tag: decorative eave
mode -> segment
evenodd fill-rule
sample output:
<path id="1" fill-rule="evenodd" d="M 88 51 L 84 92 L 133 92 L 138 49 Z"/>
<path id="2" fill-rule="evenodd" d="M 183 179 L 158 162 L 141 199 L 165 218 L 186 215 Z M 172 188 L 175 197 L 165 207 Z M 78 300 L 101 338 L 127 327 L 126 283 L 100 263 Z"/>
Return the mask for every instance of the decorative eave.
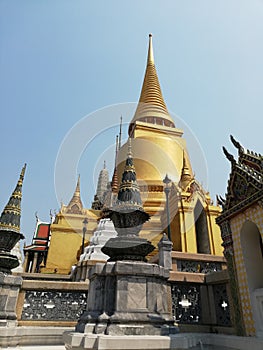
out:
<path id="1" fill-rule="evenodd" d="M 260 190 L 260 191 L 256 193 L 252 196 L 239 203 L 231 208 L 227 210 L 223 210 L 222 214 L 216 218 L 216 223 L 220 225 L 222 223 L 226 220 L 230 219 L 231 218 L 240 212 L 244 211 L 245 210 L 251 206 L 257 203 L 263 206 L 263 190 Z"/>

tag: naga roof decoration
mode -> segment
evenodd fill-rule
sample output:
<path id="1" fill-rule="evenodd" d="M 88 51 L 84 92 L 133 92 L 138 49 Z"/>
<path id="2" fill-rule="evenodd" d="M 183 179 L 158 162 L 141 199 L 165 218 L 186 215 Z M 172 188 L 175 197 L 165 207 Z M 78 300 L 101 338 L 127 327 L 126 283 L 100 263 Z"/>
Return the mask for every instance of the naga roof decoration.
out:
<path id="1" fill-rule="evenodd" d="M 223 210 L 221 215 L 217 220 L 217 224 L 224 220 L 224 218 L 231 216 L 255 202 L 263 198 L 263 172 L 262 161 L 263 157 L 259 154 L 244 149 L 236 139 L 231 135 L 230 137 L 233 144 L 238 150 L 238 160 L 235 160 L 234 156 L 232 155 L 223 147 L 224 154 L 231 163 L 231 172 L 229 177 L 227 191 L 225 199 L 220 196 L 217 199 Z"/>
<path id="2" fill-rule="evenodd" d="M 235 140 L 235 139 L 231 134 L 230 136 L 231 142 L 232 142 L 234 146 L 238 149 L 239 157 L 239 162 L 242 164 L 244 164 L 260 172 L 262 172 L 263 170 L 263 157 L 262 155 L 252 151 L 244 149 L 239 142 Z"/>

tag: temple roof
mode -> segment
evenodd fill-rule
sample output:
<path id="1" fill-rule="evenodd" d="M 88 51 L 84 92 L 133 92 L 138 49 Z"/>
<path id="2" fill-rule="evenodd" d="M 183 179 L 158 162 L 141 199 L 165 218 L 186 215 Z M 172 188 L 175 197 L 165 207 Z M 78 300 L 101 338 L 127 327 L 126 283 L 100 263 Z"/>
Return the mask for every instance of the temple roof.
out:
<path id="1" fill-rule="evenodd" d="M 51 224 L 50 223 L 42 222 L 37 218 L 36 228 L 35 231 L 34 236 L 32 240 L 32 244 L 24 247 L 24 251 L 32 251 L 30 250 L 39 251 L 45 251 L 48 249 L 50 238 L 50 228 Z"/>
<path id="2" fill-rule="evenodd" d="M 21 171 L 20 176 L 15 189 L 12 194 L 0 217 L 0 229 L 3 230 L 10 230 L 18 232 L 20 232 L 20 227 L 21 209 L 22 189 L 23 181 L 26 167 L 26 163 Z"/>
<path id="3" fill-rule="evenodd" d="M 153 51 L 152 40 L 152 34 L 149 34 L 149 42 L 147 62 L 145 74 L 143 84 L 139 101 L 135 114 L 131 122 L 130 127 L 131 132 L 131 126 L 137 121 L 141 121 L 146 122 L 152 124 L 158 124 L 167 126 L 171 127 L 175 127 L 174 122 L 169 113 L 166 106 L 161 90 L 155 66 Z"/>

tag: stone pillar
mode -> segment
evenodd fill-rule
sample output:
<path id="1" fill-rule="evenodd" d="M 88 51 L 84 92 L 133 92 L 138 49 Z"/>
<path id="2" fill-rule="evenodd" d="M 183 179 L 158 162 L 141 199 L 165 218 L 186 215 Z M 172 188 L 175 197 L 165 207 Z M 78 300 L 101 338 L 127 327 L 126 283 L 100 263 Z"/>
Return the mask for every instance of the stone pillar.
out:
<path id="1" fill-rule="evenodd" d="M 17 346 L 18 339 L 17 336 L 17 321 L 16 308 L 18 297 L 19 291 L 22 284 L 22 277 L 9 275 L 0 272 L 0 348 L 5 347 L 13 346 Z"/>
<path id="2" fill-rule="evenodd" d="M 23 264 L 23 268 L 24 272 L 28 272 L 28 265 L 29 253 L 27 250 L 25 253 L 25 256 Z"/>
<path id="3" fill-rule="evenodd" d="M 34 252 L 34 256 L 32 268 L 32 273 L 35 273 L 36 271 L 37 261 L 38 257 L 38 253 L 36 252 Z"/>
<path id="4" fill-rule="evenodd" d="M 87 261 L 84 261 L 82 264 L 82 268 L 80 280 L 83 281 L 85 281 L 87 277 Z"/>
<path id="5" fill-rule="evenodd" d="M 169 270 L 172 270 L 172 258 L 171 253 L 173 244 L 172 243 L 168 238 L 166 234 L 167 233 L 164 233 L 162 238 L 158 244 L 159 254 L 159 265 Z"/>
<path id="6" fill-rule="evenodd" d="M 16 307 L 18 296 L 19 291 L 22 284 L 22 277 L 18 276 L 7 275 L 1 272 L 0 273 L 0 327 L 7 327 L 5 326 L 16 325 Z M 1 334 L 1 328 L 0 329 Z"/>

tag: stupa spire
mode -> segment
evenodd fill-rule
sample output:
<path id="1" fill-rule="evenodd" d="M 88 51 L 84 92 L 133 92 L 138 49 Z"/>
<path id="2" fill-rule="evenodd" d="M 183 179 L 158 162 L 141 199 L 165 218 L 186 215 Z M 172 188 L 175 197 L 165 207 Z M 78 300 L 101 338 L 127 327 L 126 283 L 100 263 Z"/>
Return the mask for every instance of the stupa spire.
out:
<path id="1" fill-rule="evenodd" d="M 132 125 L 137 121 L 141 121 L 146 122 L 152 124 L 157 124 L 166 126 L 171 127 L 175 127 L 174 123 L 167 109 L 162 93 L 157 73 L 155 66 L 153 50 L 152 38 L 152 34 L 149 34 L 149 41 L 147 61 L 146 69 L 142 88 L 139 100 L 139 103 L 134 116 L 131 122 L 129 130 L 130 136 L 132 131 Z"/>
<path id="2" fill-rule="evenodd" d="M 142 206 L 142 201 L 141 199 L 139 187 L 137 182 L 135 168 L 133 162 L 131 146 L 131 138 L 129 138 L 128 143 L 128 152 L 120 186 L 118 194 L 117 206 L 129 207 L 130 206 L 134 207 L 134 205 L 139 207 Z"/>
<path id="3" fill-rule="evenodd" d="M 78 175 L 78 178 L 75 190 L 73 195 L 68 205 L 69 208 L 74 210 L 75 208 L 75 211 L 80 210 L 84 207 L 83 206 L 80 195 L 80 175 Z"/>
<path id="4" fill-rule="evenodd" d="M 106 163 L 104 160 L 104 165 L 102 170 L 100 171 L 98 179 L 97 188 L 96 194 L 98 198 L 102 203 L 105 193 L 107 190 L 108 185 L 109 181 L 109 175 L 108 171 L 106 167 Z"/>
<path id="5" fill-rule="evenodd" d="M 193 177 L 192 174 L 191 166 L 189 160 L 186 156 L 185 151 L 183 151 L 183 164 L 182 168 L 180 181 L 179 184 L 182 189 L 185 189 L 188 184 L 189 184 Z"/>
<path id="6" fill-rule="evenodd" d="M 149 34 L 149 43 L 148 50 L 147 65 L 152 64 L 154 64 L 153 46 L 152 43 L 152 34 Z"/>
<path id="7" fill-rule="evenodd" d="M 20 176 L 15 189 L 12 194 L 0 217 L 0 229 L 3 230 L 7 229 L 8 230 L 14 231 L 19 233 L 20 231 L 21 206 L 22 192 L 22 188 L 24 176 L 26 168 L 26 164 L 25 164 L 22 169 L 20 175 Z"/>
<path id="8" fill-rule="evenodd" d="M 122 119 L 123 119 L 121 114 L 120 120 L 119 135 L 118 149 L 122 148 L 121 147 L 122 139 Z"/>
<path id="9" fill-rule="evenodd" d="M 115 158 L 115 165 L 113 174 L 111 184 L 112 193 L 117 194 L 118 192 L 118 182 L 117 165 L 117 159 L 119 148 L 119 138 L 117 134 L 116 137 L 116 141 Z"/>

